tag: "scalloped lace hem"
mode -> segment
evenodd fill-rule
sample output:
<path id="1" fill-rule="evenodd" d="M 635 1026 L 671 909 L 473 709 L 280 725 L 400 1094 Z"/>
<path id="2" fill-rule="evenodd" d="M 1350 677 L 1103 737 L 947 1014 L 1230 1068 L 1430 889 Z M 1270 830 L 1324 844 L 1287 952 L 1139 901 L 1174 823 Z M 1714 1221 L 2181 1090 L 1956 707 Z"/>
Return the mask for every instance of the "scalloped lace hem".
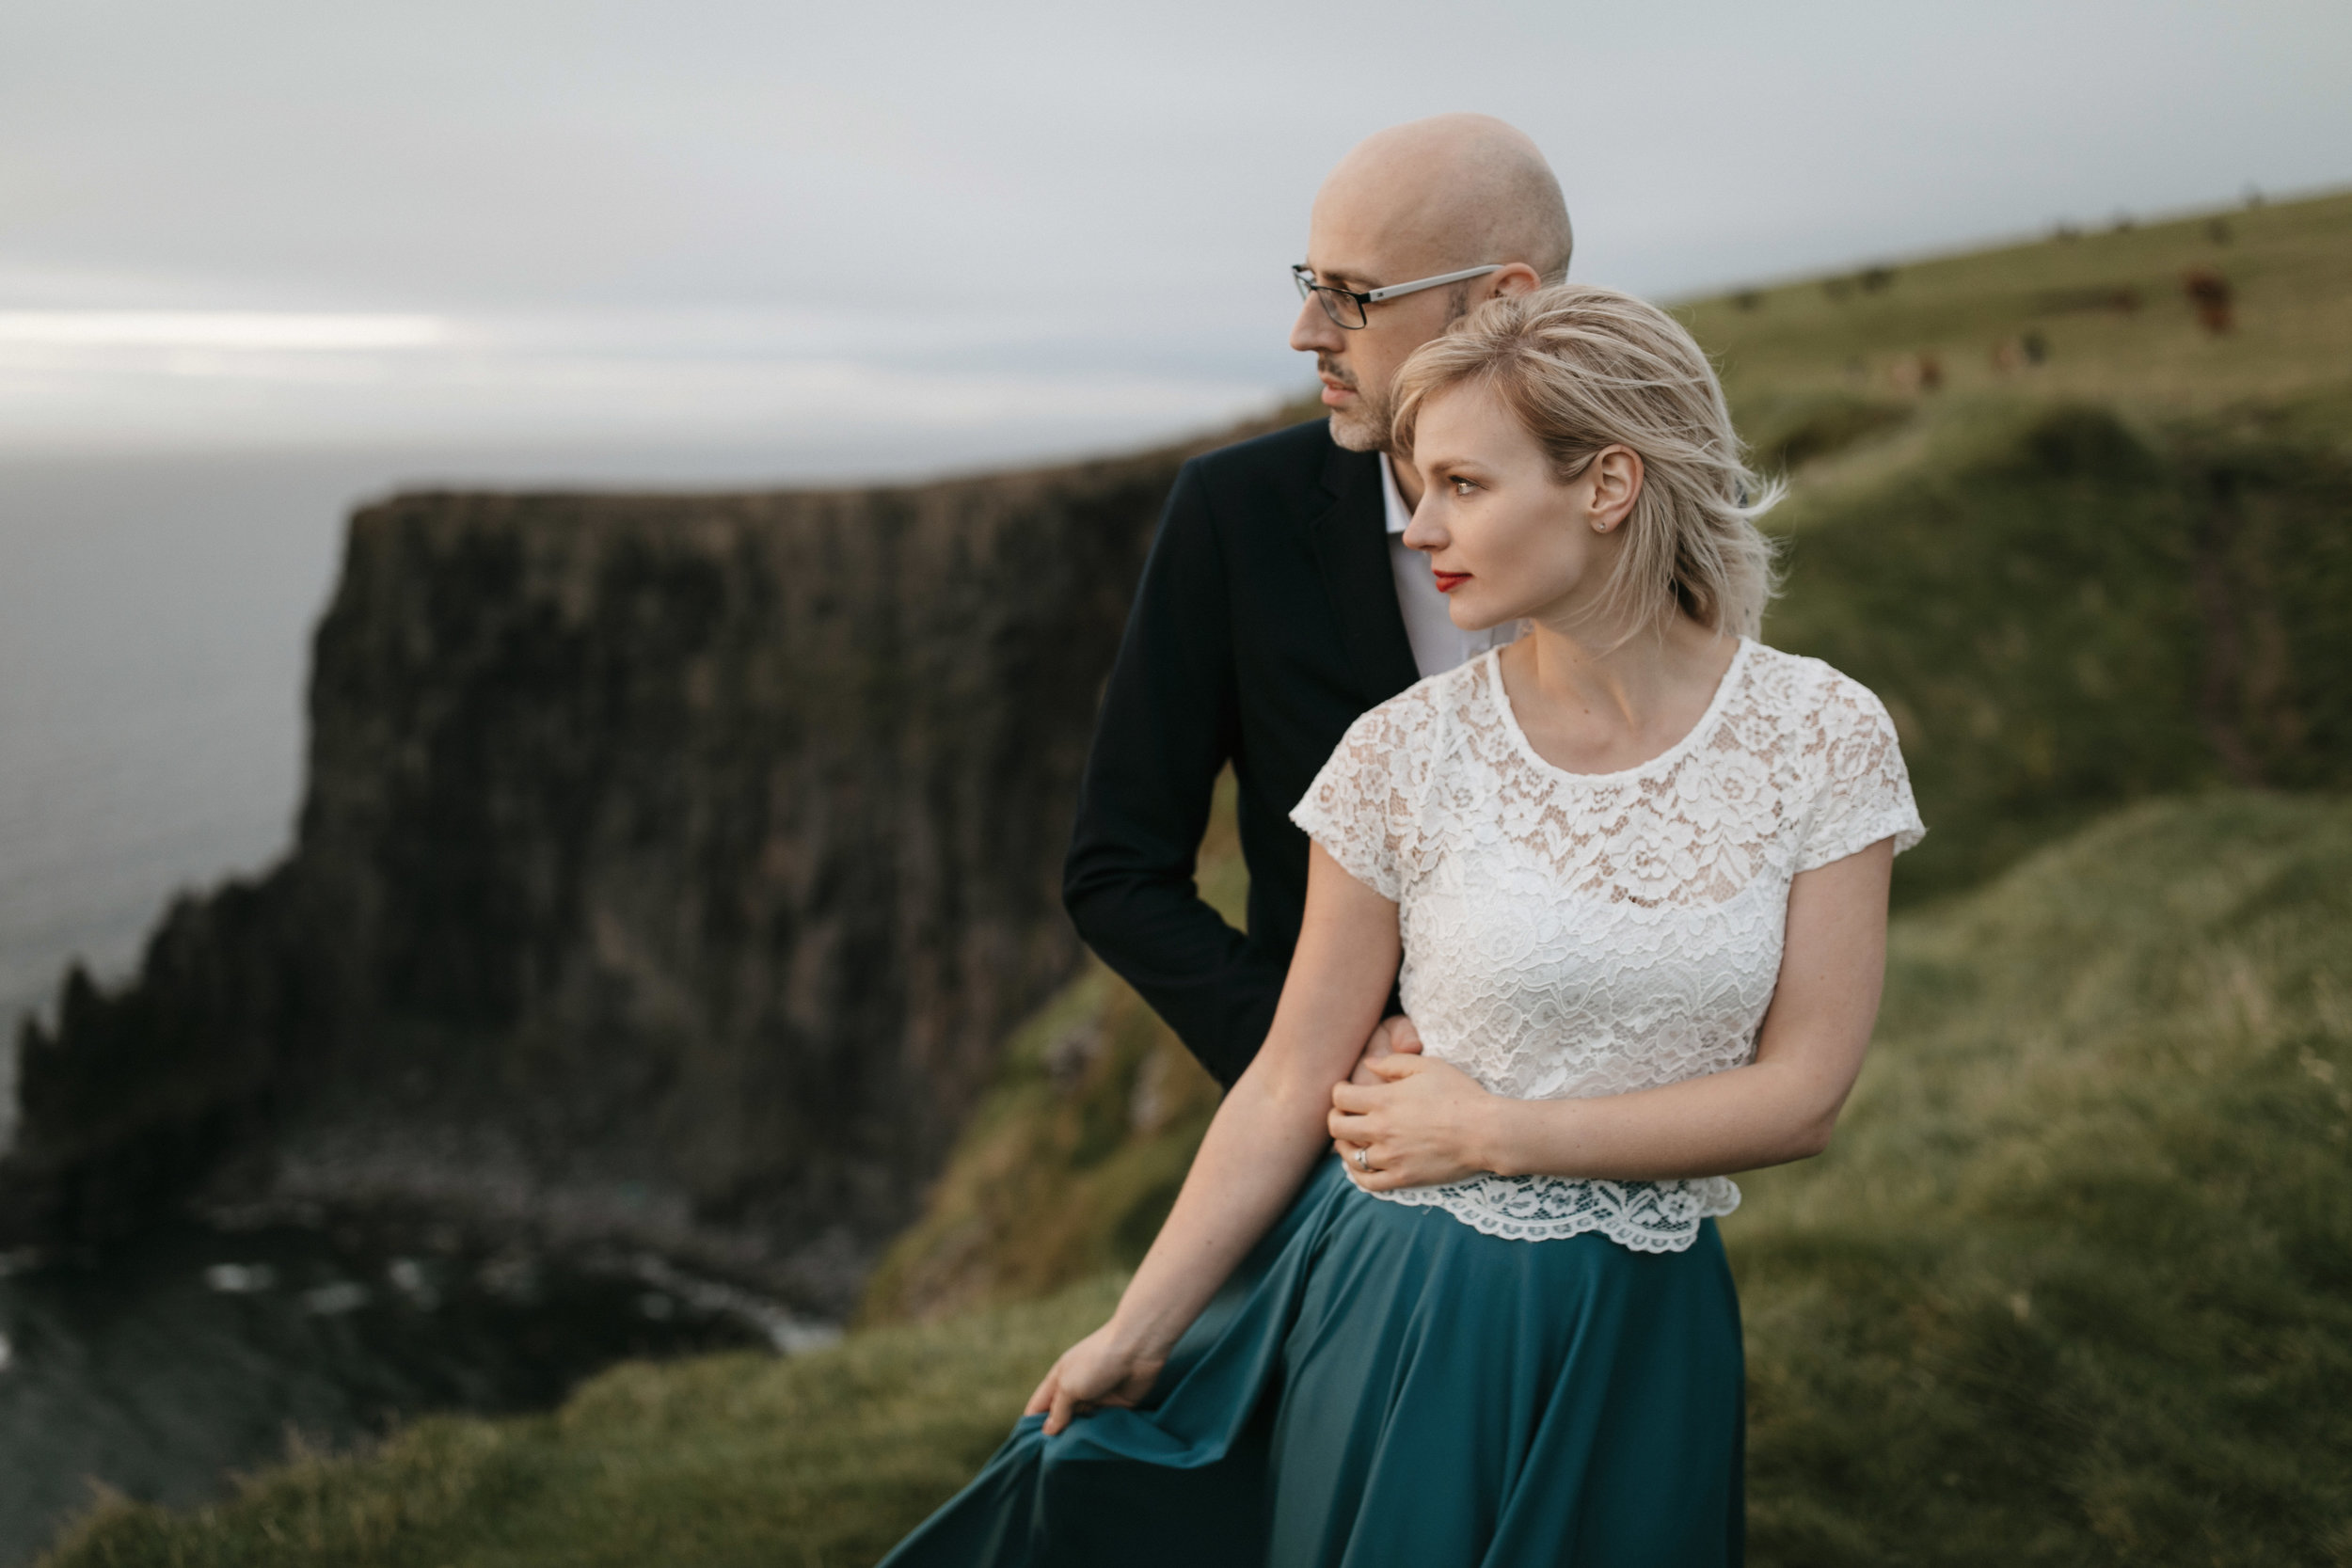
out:
<path id="1" fill-rule="evenodd" d="M 1684 1251 L 1695 1241 L 1701 1222 L 1735 1212 L 1742 1199 L 1739 1188 L 1729 1178 L 1717 1177 L 1663 1182 L 1630 1182 L 1488 1176 L 1443 1185 L 1371 1192 L 1365 1196 L 1407 1206 L 1438 1208 L 1482 1233 L 1506 1240 L 1540 1242 L 1596 1232 L 1635 1252 L 1661 1253 Z"/>

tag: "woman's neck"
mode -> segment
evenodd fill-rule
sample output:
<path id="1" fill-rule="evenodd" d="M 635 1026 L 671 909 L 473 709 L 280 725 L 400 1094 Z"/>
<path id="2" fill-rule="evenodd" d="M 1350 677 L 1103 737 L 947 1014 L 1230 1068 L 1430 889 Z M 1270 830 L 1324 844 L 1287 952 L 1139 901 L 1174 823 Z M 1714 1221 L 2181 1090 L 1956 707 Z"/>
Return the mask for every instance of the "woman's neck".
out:
<path id="1" fill-rule="evenodd" d="M 1504 652 L 1502 666 L 1504 688 L 1520 728 L 1544 760 L 1572 772 L 1613 772 L 1645 762 L 1678 744 L 1703 717 L 1737 651 L 1738 638 L 1714 631 L 1677 613 L 1628 634 L 1618 627 L 1597 636 L 1589 626 L 1565 629 L 1543 621 L 1532 622 L 1530 633 Z"/>

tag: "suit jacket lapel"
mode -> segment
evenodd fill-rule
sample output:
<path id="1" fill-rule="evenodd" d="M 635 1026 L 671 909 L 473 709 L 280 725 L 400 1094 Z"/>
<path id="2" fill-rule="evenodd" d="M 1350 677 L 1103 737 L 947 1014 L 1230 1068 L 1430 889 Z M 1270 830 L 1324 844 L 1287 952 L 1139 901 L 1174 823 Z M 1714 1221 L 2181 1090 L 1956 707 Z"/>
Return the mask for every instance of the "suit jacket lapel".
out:
<path id="1" fill-rule="evenodd" d="M 1344 647 L 1370 707 L 1403 690 L 1420 678 L 1398 601 L 1386 529 L 1386 517 L 1377 455 L 1349 451 L 1332 443 L 1321 480 L 1332 504 L 1309 525 L 1314 556 L 1340 623 Z"/>

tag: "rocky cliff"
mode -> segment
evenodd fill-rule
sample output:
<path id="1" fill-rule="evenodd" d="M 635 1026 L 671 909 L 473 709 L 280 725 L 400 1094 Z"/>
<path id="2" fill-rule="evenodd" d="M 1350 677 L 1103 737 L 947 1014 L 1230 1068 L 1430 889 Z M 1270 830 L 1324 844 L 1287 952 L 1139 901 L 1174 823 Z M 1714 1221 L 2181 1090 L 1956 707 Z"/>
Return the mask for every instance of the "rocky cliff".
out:
<path id="1" fill-rule="evenodd" d="M 213 1207 L 392 1211 L 564 1241 L 623 1241 L 697 1258 L 824 1306 L 845 1303 L 871 1253 L 911 1216 L 1015 1022 L 1071 974 L 1080 950 L 1057 905 L 1057 863 L 1094 705 L 1160 501 L 1183 451 L 903 489 L 732 496 L 406 495 L 353 518 L 341 584 L 315 640 L 307 793 L 295 848 L 267 876 L 178 903 L 157 930 L 136 980 L 111 995 L 70 975 L 54 1034 L 28 1024 L 22 1039 L 22 1133 L 0 1174 L 0 1244 L 119 1235 L 190 1195 Z"/>

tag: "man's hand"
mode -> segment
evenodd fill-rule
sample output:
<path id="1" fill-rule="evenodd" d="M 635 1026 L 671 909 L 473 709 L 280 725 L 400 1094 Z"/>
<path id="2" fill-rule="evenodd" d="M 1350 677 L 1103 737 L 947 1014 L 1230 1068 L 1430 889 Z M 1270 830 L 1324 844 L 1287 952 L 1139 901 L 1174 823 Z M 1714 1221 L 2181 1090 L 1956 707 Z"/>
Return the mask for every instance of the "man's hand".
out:
<path id="1" fill-rule="evenodd" d="M 1374 1061 L 1396 1054 L 1419 1054 L 1423 1047 L 1416 1027 L 1408 1016 L 1398 1014 L 1386 1019 L 1370 1034 L 1347 1082 L 1358 1086 L 1369 1086 L 1385 1083 L 1385 1079 L 1374 1072 L 1371 1066 Z M 1334 1139 L 1334 1150 L 1352 1164 L 1355 1154 L 1355 1145 Z"/>
<path id="2" fill-rule="evenodd" d="M 1420 1054 L 1423 1044 L 1410 1017 L 1400 1014 L 1386 1018 L 1370 1035 L 1348 1081 L 1359 1086 L 1369 1086 L 1385 1081 L 1371 1072 L 1368 1065 L 1371 1061 L 1395 1053 Z"/>
<path id="3" fill-rule="evenodd" d="M 1446 1063 L 1419 1056 L 1392 1053 L 1369 1065 L 1378 1086 L 1361 1087 L 1351 1082 L 1334 1086 L 1327 1126 L 1345 1159 L 1348 1178 L 1369 1192 L 1459 1180 L 1486 1168 L 1480 1154 L 1496 1098 L 1470 1076 Z M 1364 1163 L 1359 1164 L 1354 1150 L 1365 1149 Z"/>

